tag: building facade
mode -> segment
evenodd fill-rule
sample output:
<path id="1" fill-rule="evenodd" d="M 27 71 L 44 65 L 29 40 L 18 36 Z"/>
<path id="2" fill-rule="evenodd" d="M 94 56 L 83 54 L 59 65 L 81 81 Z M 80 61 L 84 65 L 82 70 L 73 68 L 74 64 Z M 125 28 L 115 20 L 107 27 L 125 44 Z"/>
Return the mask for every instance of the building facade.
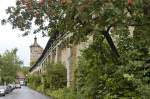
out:
<path id="1" fill-rule="evenodd" d="M 35 36 L 34 41 L 34 42 L 30 47 L 30 65 L 36 64 L 35 63 L 41 55 L 43 51 L 43 49 L 37 42 L 37 38 Z"/>

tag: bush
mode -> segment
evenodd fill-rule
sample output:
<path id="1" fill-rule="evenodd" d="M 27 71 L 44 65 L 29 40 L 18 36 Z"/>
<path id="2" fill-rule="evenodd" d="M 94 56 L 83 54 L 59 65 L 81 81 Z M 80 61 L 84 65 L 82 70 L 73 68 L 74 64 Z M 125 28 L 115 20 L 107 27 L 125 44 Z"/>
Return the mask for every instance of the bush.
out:
<path id="1" fill-rule="evenodd" d="M 57 99 L 77 99 L 74 92 L 67 88 L 62 88 L 64 89 L 60 89 L 47 93 L 52 97 L 53 97 Z"/>
<path id="2" fill-rule="evenodd" d="M 142 98 L 147 99 L 150 97 L 149 92 L 150 92 L 150 88 L 149 81 L 150 83 L 149 77 L 150 71 L 149 64 L 144 64 L 144 61 L 139 60 L 140 59 L 142 58 L 140 53 L 135 49 L 123 50 L 123 47 L 119 48 L 122 52 L 120 56 L 117 61 L 116 63 L 116 61 L 109 50 L 108 46 L 103 42 L 99 41 L 95 42 L 82 52 L 82 56 L 80 58 L 76 72 L 76 90 L 77 96 L 83 97 L 81 98 L 76 98 L 79 99 L 99 99 L 104 98 L 108 99 L 117 98 L 137 98 L 135 99 Z M 138 60 L 137 60 L 138 57 L 140 57 Z M 144 56 L 145 57 L 146 55 L 141 55 Z"/>
<path id="3" fill-rule="evenodd" d="M 60 63 L 53 63 L 46 65 L 45 70 L 45 74 L 43 75 L 44 85 L 45 90 L 47 88 L 53 90 L 57 90 L 57 89 L 66 87 L 67 83 L 67 73 L 66 69 L 64 65 Z"/>
<path id="4" fill-rule="evenodd" d="M 59 90 L 57 89 L 63 88 L 66 87 L 67 83 L 67 73 L 66 69 L 64 65 L 60 63 L 50 63 L 52 64 L 48 64 L 45 66 L 43 74 L 40 74 L 40 75 L 36 73 L 33 73 L 35 74 L 29 76 L 28 79 L 28 85 L 32 88 L 38 91 L 46 94 L 47 95 L 51 95 L 51 92 L 55 93 L 54 89 L 55 90 L 57 90 L 59 91 L 56 91 L 56 93 L 59 92 L 58 93 L 62 92 Z"/>
<path id="5" fill-rule="evenodd" d="M 37 74 L 33 74 L 32 76 L 31 74 L 28 78 L 28 86 L 36 90 L 37 90 L 40 85 L 42 85 L 41 76 Z"/>

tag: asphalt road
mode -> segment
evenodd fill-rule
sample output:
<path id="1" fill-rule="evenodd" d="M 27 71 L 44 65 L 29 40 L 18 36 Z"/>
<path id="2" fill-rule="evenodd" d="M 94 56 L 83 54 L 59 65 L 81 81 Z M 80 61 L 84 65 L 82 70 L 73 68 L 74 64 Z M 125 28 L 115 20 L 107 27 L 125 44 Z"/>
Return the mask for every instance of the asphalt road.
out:
<path id="1" fill-rule="evenodd" d="M 27 87 L 23 87 L 20 89 L 16 89 L 14 90 L 10 93 L 3 97 L 0 97 L 0 99 L 52 99 L 48 97 L 43 95 L 43 94 L 37 92 Z"/>

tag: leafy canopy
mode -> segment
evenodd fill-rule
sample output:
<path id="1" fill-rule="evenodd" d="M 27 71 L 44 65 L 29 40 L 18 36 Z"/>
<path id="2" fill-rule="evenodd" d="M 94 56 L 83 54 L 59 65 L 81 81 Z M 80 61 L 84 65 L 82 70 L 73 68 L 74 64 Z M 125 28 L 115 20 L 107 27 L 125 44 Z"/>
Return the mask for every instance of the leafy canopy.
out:
<path id="1" fill-rule="evenodd" d="M 17 54 L 17 49 L 13 49 L 10 51 L 7 50 L 2 56 L 1 54 L 0 61 L 0 83 L 2 84 L 6 83 L 10 83 L 14 82 L 16 78 L 16 74 L 18 70 L 19 70 L 22 63 L 18 57 L 17 58 L 16 52 Z"/>
<path id="2" fill-rule="evenodd" d="M 41 1 L 33 0 L 17 0 L 16 2 L 16 6 L 14 7 L 9 7 L 6 11 L 9 17 L 4 20 L 2 20 L 2 24 L 9 23 L 12 25 L 12 28 L 18 28 L 23 31 L 25 31 L 26 32 L 22 35 L 28 35 L 31 31 L 32 27 L 33 28 L 35 29 L 33 33 L 41 32 L 44 35 L 48 34 L 50 37 L 52 34 L 65 33 L 73 33 L 73 35 L 71 40 L 72 44 L 74 42 L 85 40 L 86 36 L 86 35 L 93 34 L 97 33 L 95 32 L 100 32 L 106 29 L 106 27 L 110 26 L 110 25 L 114 26 L 118 26 L 121 25 L 126 27 L 127 26 L 132 26 L 145 25 L 149 24 L 149 19 L 148 10 L 149 0 L 39 0 Z"/>

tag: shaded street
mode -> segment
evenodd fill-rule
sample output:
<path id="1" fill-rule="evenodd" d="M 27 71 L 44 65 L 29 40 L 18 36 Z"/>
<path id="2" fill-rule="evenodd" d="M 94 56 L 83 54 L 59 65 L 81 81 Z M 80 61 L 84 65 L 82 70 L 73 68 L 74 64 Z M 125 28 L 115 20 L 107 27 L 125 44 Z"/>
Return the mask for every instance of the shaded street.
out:
<path id="1" fill-rule="evenodd" d="M 0 97 L 0 99 L 52 99 L 48 97 L 43 95 L 42 94 L 35 91 L 27 87 L 23 87 L 20 89 L 16 89 L 12 92 L 3 97 Z"/>

